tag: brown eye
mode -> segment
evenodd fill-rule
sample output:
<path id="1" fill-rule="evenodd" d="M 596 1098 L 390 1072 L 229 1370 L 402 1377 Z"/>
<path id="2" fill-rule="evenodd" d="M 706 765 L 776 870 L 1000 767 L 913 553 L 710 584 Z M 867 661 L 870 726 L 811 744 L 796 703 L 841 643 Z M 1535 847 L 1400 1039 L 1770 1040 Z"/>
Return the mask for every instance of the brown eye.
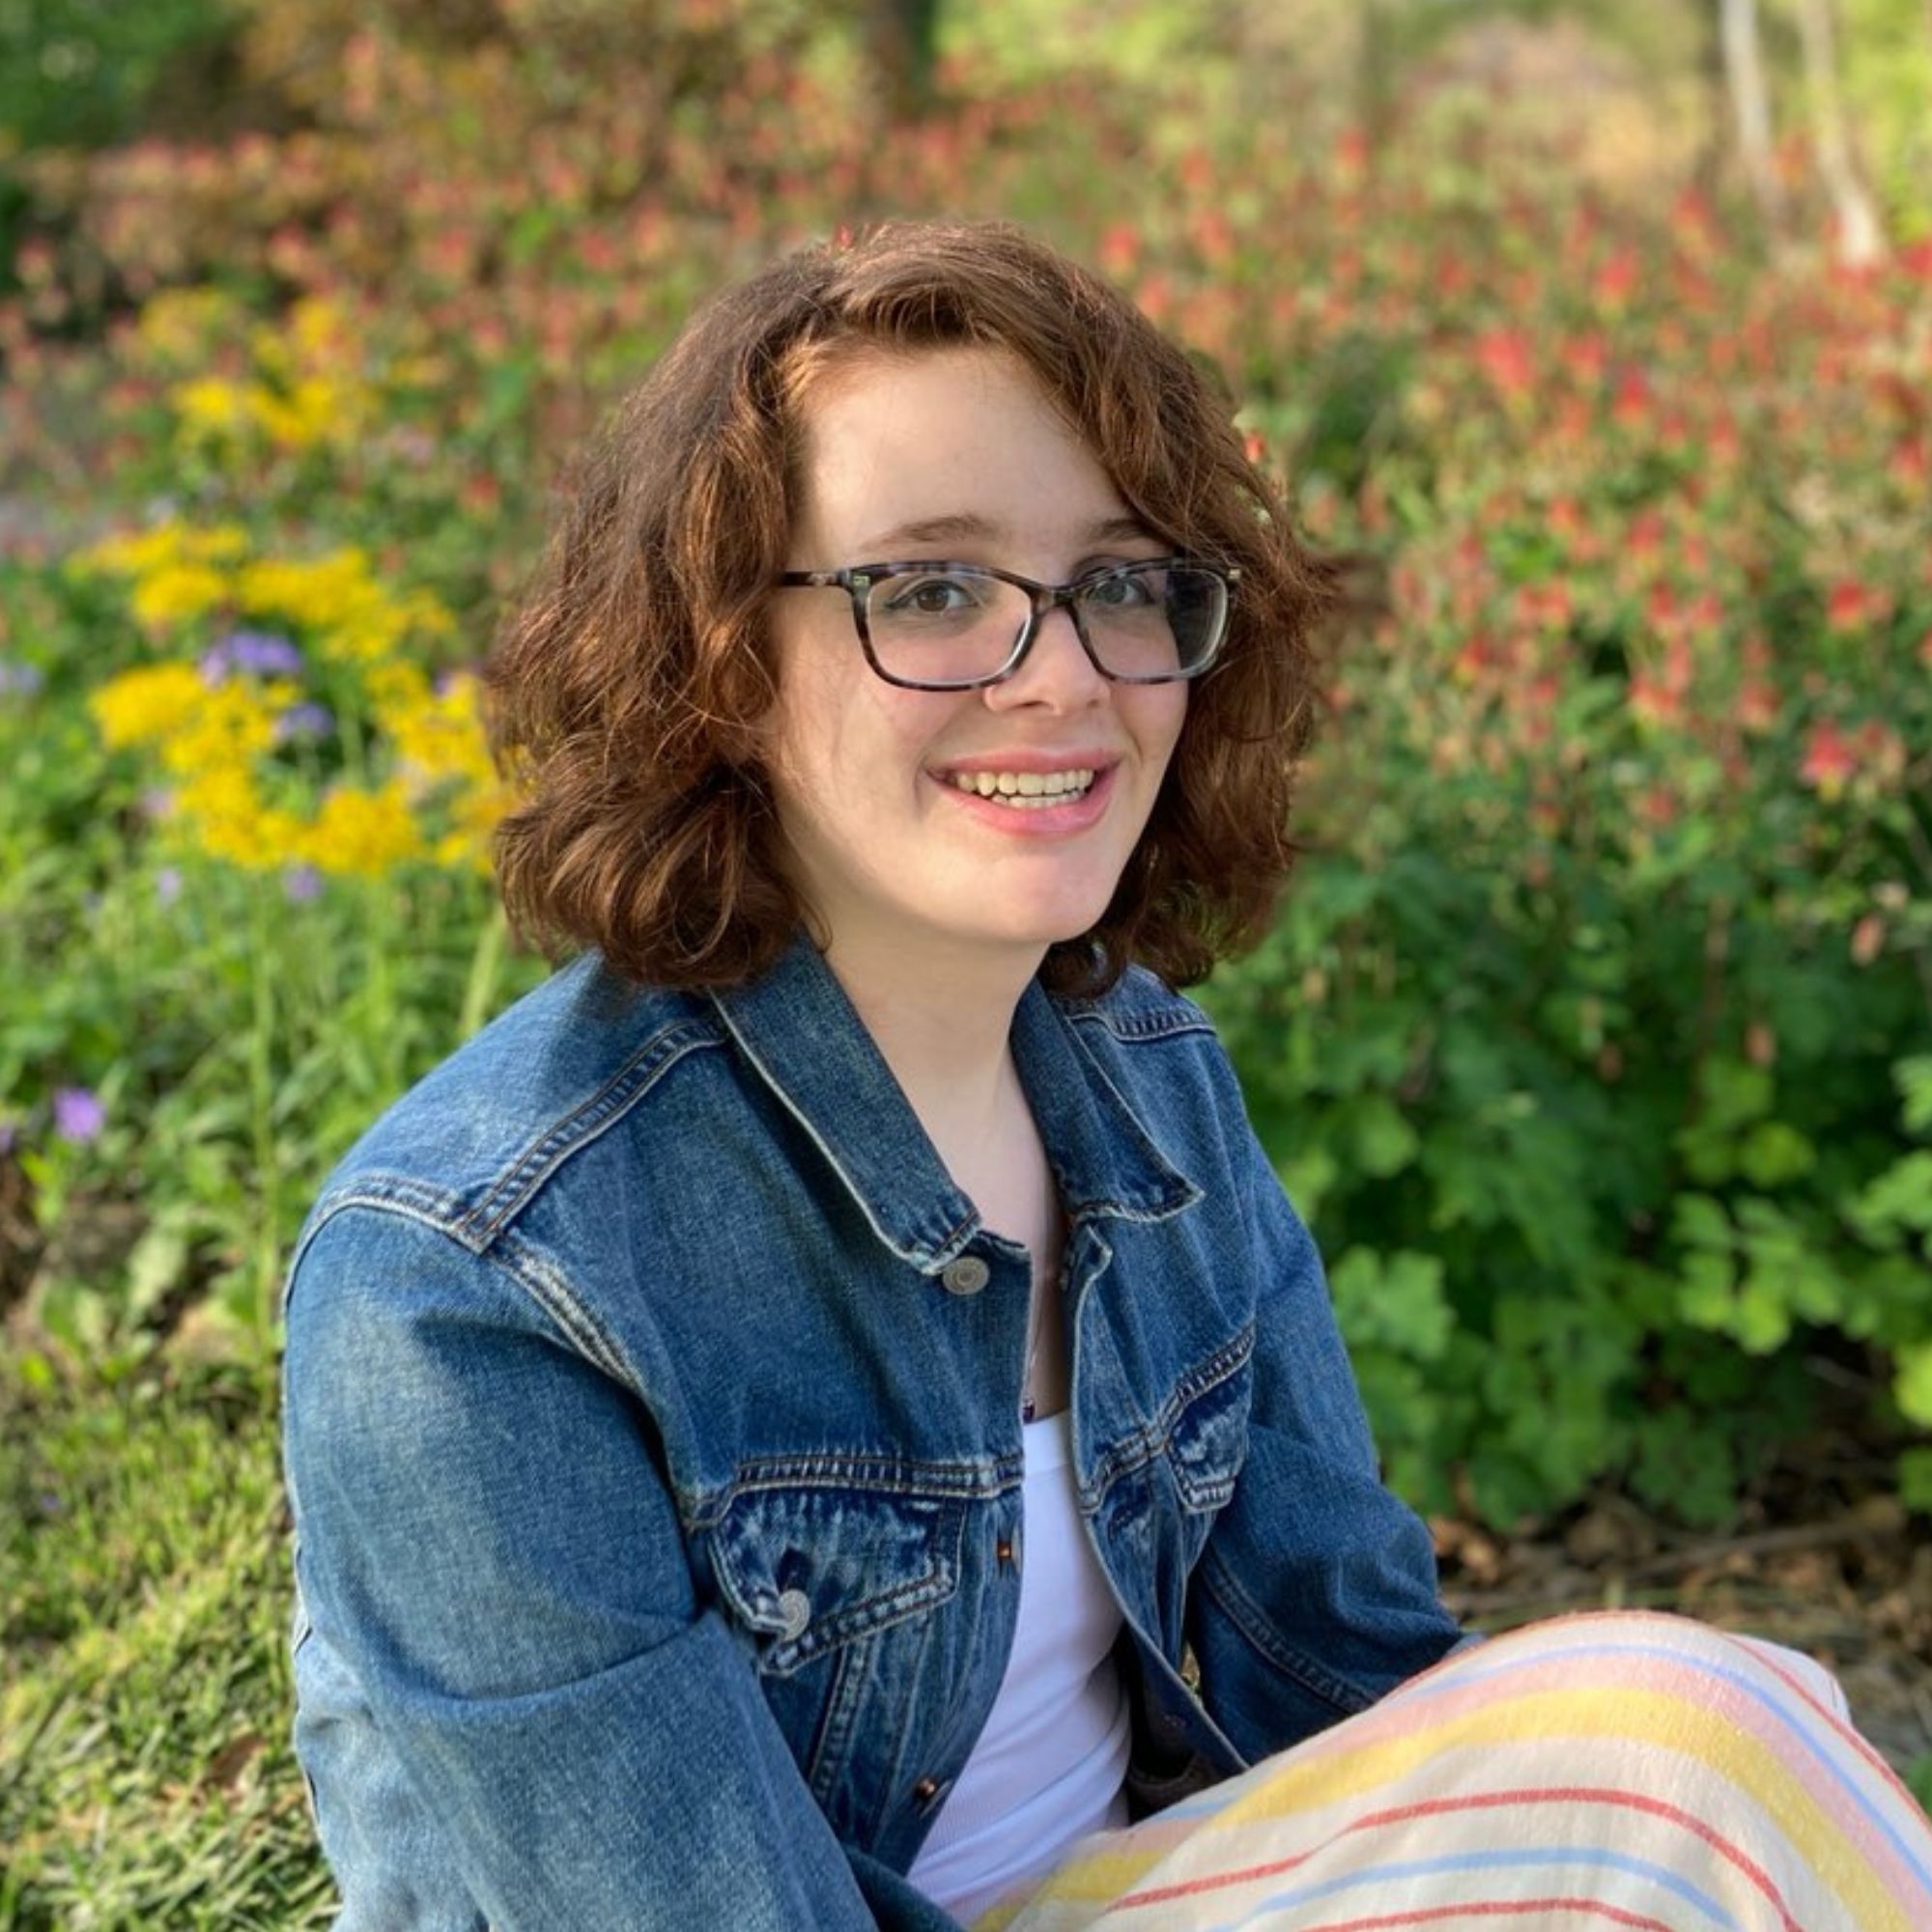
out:
<path id="1" fill-rule="evenodd" d="M 891 618 L 903 619 L 958 617 L 983 609 L 987 585 L 959 574 L 923 574 L 916 577 L 890 580 L 879 588 L 887 592 L 882 601 L 884 612 Z"/>

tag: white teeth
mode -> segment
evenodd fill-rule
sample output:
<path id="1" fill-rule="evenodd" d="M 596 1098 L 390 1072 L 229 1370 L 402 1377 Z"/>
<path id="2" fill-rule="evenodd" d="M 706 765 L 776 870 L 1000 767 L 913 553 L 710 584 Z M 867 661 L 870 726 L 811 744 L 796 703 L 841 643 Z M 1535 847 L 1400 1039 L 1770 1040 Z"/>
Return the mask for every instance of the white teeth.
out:
<path id="1" fill-rule="evenodd" d="M 1013 806 L 1037 807 L 1058 803 L 1082 794 L 1091 786 L 1096 773 L 1091 767 L 1052 773 L 955 772 L 950 781 L 959 789 Z"/>

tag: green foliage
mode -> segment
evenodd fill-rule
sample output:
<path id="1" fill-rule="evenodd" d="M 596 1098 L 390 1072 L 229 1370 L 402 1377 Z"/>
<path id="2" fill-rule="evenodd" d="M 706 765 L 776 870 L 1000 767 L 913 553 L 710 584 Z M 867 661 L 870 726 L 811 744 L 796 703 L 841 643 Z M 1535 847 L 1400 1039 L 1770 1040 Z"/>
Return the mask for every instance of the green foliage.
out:
<path id="1" fill-rule="evenodd" d="M 1932 240 L 1932 25 L 1921 0 L 1843 0 L 1839 12 L 1848 107 L 1856 122 L 1863 156 L 1896 234 L 1907 242 Z"/>
<path id="2" fill-rule="evenodd" d="M 82 1393 L 0 1362 L 0 1926 L 34 1932 L 82 1924 L 131 1932 L 160 1924 L 217 1932 L 327 1923 L 331 1900 L 288 1736 L 293 1695 L 286 1646 L 292 1589 L 270 1382 L 227 1377 L 175 1387 L 146 1381 Z"/>
<path id="3" fill-rule="evenodd" d="M 163 86 L 179 87 L 196 65 L 213 62 L 237 34 L 239 0 L 144 0 L 140 6 L 114 5 L 114 0 L 0 0 L 0 150 L 102 146 L 141 130 Z"/>

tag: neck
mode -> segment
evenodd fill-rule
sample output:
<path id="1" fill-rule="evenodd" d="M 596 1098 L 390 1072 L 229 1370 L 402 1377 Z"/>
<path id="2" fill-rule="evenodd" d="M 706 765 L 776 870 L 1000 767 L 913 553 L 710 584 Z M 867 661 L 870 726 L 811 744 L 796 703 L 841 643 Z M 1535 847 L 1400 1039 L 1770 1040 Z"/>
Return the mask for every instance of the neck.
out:
<path id="1" fill-rule="evenodd" d="M 917 952 L 898 947 L 872 949 L 835 941 L 826 958 L 923 1125 L 942 1147 L 957 1132 L 978 1130 L 995 1119 L 1016 1091 L 1009 1037 L 1016 1007 L 1044 955 L 1044 949 L 976 949 L 969 946 Z"/>

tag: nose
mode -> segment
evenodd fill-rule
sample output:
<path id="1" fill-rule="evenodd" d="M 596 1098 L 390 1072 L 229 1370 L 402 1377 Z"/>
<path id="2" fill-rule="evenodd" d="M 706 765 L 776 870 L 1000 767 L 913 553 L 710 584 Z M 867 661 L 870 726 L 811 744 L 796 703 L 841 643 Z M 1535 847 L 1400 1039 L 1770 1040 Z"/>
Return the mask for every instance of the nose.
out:
<path id="1" fill-rule="evenodd" d="M 1039 703 L 1064 713 L 1083 709 L 1104 699 L 1110 684 L 1090 658 L 1078 635 L 1069 610 L 1062 605 L 1049 611 L 1037 628 L 1019 668 L 1004 682 L 986 687 L 983 695 L 990 709 L 1005 710 Z"/>

